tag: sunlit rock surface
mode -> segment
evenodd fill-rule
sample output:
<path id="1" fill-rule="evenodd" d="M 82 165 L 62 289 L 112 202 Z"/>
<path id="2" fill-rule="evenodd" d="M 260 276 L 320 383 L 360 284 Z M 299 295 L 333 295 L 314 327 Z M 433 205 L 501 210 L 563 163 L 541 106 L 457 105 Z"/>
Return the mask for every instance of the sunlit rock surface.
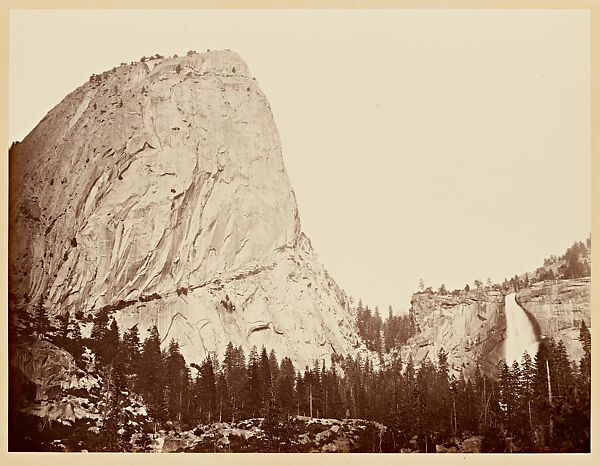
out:
<path id="1" fill-rule="evenodd" d="M 436 362 L 440 348 L 447 352 L 450 368 L 457 376 L 461 371 L 467 376 L 471 375 L 478 362 L 483 371 L 490 374 L 497 373 L 499 363 L 505 358 L 506 331 L 505 298 L 500 291 L 471 291 L 455 296 L 450 294 L 420 293 L 413 295 L 410 311 L 417 326 L 417 334 L 401 348 L 402 361 L 407 361 L 410 356 L 418 366 L 426 357 Z M 579 338 L 579 327 L 582 320 L 591 328 L 590 295 L 591 289 L 590 278 L 580 278 L 535 283 L 517 292 L 516 302 L 527 312 L 539 340 L 548 337 L 562 340 L 572 361 L 578 362 L 584 353 Z"/>
<path id="2" fill-rule="evenodd" d="M 411 356 L 415 365 L 419 365 L 427 358 L 436 363 L 440 349 L 448 353 L 448 360 L 451 372 L 456 375 L 462 371 L 467 377 L 474 372 L 479 361 L 482 370 L 488 373 L 494 373 L 503 356 L 503 341 L 505 337 L 506 323 L 504 312 L 504 296 L 498 291 L 470 291 L 459 296 L 423 293 L 413 294 L 410 311 L 417 325 L 417 334 L 402 347 L 402 360 L 407 361 Z"/>
<path id="3" fill-rule="evenodd" d="M 64 350 L 45 340 L 36 340 L 33 344 L 26 346 L 19 346 L 12 354 L 11 364 L 22 372 L 36 387 L 36 401 L 53 399 L 59 397 L 63 390 L 70 390 L 77 389 L 88 390 L 99 385 L 97 378 L 79 368 L 71 354 Z"/>
<path id="4" fill-rule="evenodd" d="M 536 321 L 541 336 L 551 337 L 556 340 L 560 339 L 564 343 L 570 358 L 578 362 L 584 354 L 579 337 L 579 331 L 582 320 L 588 327 L 591 327 L 591 278 L 576 279 L 539 282 L 518 292 L 516 298 L 519 305 L 527 311 Z"/>
<path id="5" fill-rule="evenodd" d="M 346 354 L 359 344 L 345 296 L 321 266 L 301 228 L 295 197 L 284 166 L 280 141 L 268 101 L 240 56 L 225 50 L 169 59 L 155 59 L 122 66 L 92 78 L 60 102 L 23 141 L 10 150 L 10 289 L 18 301 L 34 303 L 42 299 L 53 315 L 65 312 L 91 314 L 109 306 L 123 329 L 139 322 L 142 339 L 147 327 L 156 322 L 165 341 L 175 337 L 188 361 L 197 361 L 211 351 L 222 352 L 228 340 L 247 349 L 264 344 L 302 364 L 337 353 Z"/>

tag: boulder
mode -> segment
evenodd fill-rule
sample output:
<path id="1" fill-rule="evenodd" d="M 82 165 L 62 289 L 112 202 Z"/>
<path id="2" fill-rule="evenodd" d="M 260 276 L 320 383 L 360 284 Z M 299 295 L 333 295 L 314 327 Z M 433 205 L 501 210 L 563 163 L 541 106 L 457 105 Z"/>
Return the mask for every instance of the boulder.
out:
<path id="1" fill-rule="evenodd" d="M 459 448 L 461 453 L 480 453 L 482 444 L 482 436 L 473 436 L 466 439 L 461 442 Z"/>
<path id="2" fill-rule="evenodd" d="M 189 445 L 186 439 L 177 438 L 173 437 L 166 437 L 162 446 L 162 452 L 175 452 L 180 449 L 186 448 Z"/>

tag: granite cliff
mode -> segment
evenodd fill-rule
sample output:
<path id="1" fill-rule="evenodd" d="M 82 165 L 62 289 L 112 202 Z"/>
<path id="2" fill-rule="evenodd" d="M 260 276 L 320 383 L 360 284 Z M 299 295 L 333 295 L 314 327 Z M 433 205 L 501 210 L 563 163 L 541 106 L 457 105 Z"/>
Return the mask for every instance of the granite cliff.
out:
<path id="1" fill-rule="evenodd" d="M 547 281 L 536 283 L 517 292 L 517 303 L 533 318 L 539 329 L 540 337 L 546 337 L 562 340 L 570 357 L 577 361 L 584 355 L 579 338 L 579 328 L 583 320 L 587 327 L 591 327 L 591 278 L 579 278 L 579 279 Z"/>
<path id="2" fill-rule="evenodd" d="M 495 375 L 499 364 L 504 358 L 504 344 L 506 336 L 505 298 L 503 291 L 483 289 L 454 294 L 418 293 L 412 296 L 410 312 L 417 326 L 417 333 L 400 349 L 403 361 L 411 357 L 418 366 L 426 357 L 435 362 L 440 348 L 447 352 L 450 366 L 455 375 L 462 371 L 466 376 L 471 375 L 478 363 L 484 372 Z M 579 328 L 582 320 L 591 328 L 591 278 L 579 278 L 536 282 L 520 289 L 516 296 L 516 300 L 532 322 L 539 339 L 550 338 L 562 340 L 572 361 L 579 361 L 584 353 L 579 339 Z"/>
<path id="3" fill-rule="evenodd" d="M 503 311 L 504 305 L 504 296 L 499 291 L 469 291 L 456 296 L 449 294 L 441 295 L 433 293 L 417 293 L 412 297 L 410 312 L 415 322 L 417 333 L 401 349 L 402 360 L 406 361 L 410 356 L 418 366 L 426 357 L 435 362 L 441 349 L 448 353 L 448 363 L 453 373 L 457 374 L 462 371 L 467 377 L 474 372 L 478 363 L 485 372 L 493 373 L 497 365 L 503 358 L 502 345 L 505 335 L 506 323 Z"/>
<path id="4" fill-rule="evenodd" d="M 317 358 L 348 354 L 360 345 L 346 297 L 319 262 L 307 237 L 302 232 L 295 197 L 284 166 L 280 141 L 269 103 L 241 57 L 231 51 L 215 51 L 165 59 L 155 58 L 121 66 L 95 76 L 56 105 L 24 140 L 10 150 L 10 190 L 9 289 L 15 302 L 31 306 L 41 301 L 53 316 L 68 312 L 86 320 L 103 308 L 110 311 L 123 330 L 139 323 L 142 339 L 147 328 L 156 323 L 165 343 L 175 337 L 188 361 L 198 361 L 210 351 L 222 352 L 229 340 L 248 351 L 255 344 L 275 349 L 280 357 L 289 356 L 302 367 Z"/>

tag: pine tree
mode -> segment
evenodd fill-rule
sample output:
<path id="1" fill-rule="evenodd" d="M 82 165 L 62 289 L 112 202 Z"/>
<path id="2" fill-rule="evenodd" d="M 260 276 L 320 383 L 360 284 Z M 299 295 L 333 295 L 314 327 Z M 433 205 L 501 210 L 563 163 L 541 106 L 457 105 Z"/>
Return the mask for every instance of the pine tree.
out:
<path id="1" fill-rule="evenodd" d="M 434 366 L 429 358 L 425 358 L 416 374 L 416 415 L 414 419 L 415 427 L 415 431 L 419 438 L 420 448 L 427 452 L 431 452 L 432 440 L 439 434 L 438 427 L 440 423 L 440 399 L 436 385 L 436 371 Z"/>
<path id="2" fill-rule="evenodd" d="M 379 354 L 381 354 L 383 349 L 381 332 L 382 332 L 383 323 L 380 314 L 378 307 L 376 307 L 375 312 L 373 316 L 372 333 L 373 346 L 374 350 Z"/>
<path id="3" fill-rule="evenodd" d="M 271 378 L 274 384 L 277 381 L 279 373 L 279 366 L 276 354 L 274 350 L 272 349 L 269 353 L 269 366 L 270 370 Z"/>
<path id="4" fill-rule="evenodd" d="M 502 423 L 509 432 L 512 432 L 512 421 L 514 414 L 514 400 L 515 394 L 513 390 L 514 384 L 512 379 L 513 375 L 508 365 L 504 361 L 501 365 L 499 383 L 500 387 L 499 398 L 499 402 L 502 418 Z"/>
<path id="5" fill-rule="evenodd" d="M 270 361 L 265 347 L 262 346 L 259 362 L 259 397 L 260 401 L 259 406 L 260 411 L 263 416 L 265 415 L 269 407 L 269 399 L 272 382 L 271 367 Z"/>
<path id="6" fill-rule="evenodd" d="M 589 395 L 591 383 L 591 334 L 584 321 L 582 319 L 580 327 L 579 339 L 582 345 L 584 352 L 584 354 L 579 363 L 579 369 L 581 384 L 585 392 Z"/>
<path id="7" fill-rule="evenodd" d="M 230 396 L 229 395 L 229 388 L 225 377 L 222 371 L 216 371 L 215 375 L 216 379 L 216 388 L 217 400 L 218 422 L 222 422 L 227 419 L 231 419 L 231 407 L 229 403 Z M 216 370 L 218 366 L 213 364 L 213 366 Z"/>
<path id="8" fill-rule="evenodd" d="M 189 372 L 184 359 L 180 352 L 179 345 L 174 339 L 171 339 L 165 358 L 164 363 L 165 372 L 164 375 L 164 383 L 167 389 L 165 393 L 165 402 L 167 418 L 181 427 L 182 419 L 185 408 L 185 403 L 187 396 L 189 380 Z M 213 378 L 213 393 L 214 391 L 214 376 Z"/>
<path id="9" fill-rule="evenodd" d="M 563 397 L 568 396 L 571 394 L 573 387 L 573 375 L 566 349 L 562 340 L 558 340 L 552 349 L 551 358 L 553 393 L 556 397 Z"/>
<path id="10" fill-rule="evenodd" d="M 137 388 L 140 374 L 140 359 L 141 355 L 140 350 L 140 343 L 138 325 L 136 324 L 124 333 L 121 349 L 125 372 L 129 381 L 130 388 Z"/>
<path id="11" fill-rule="evenodd" d="M 115 319 L 113 319 L 105 335 L 103 343 L 103 349 L 101 353 L 103 355 L 105 364 L 113 364 L 114 361 L 120 350 L 119 347 L 120 340 L 119 329 L 117 323 Z"/>
<path id="12" fill-rule="evenodd" d="M 108 324 L 109 318 L 107 310 L 101 309 L 93 320 L 93 324 L 90 339 L 91 348 L 96 355 L 97 361 L 101 364 L 103 364 L 105 359 L 106 343 L 105 339 L 108 332 Z"/>
<path id="13" fill-rule="evenodd" d="M 255 346 L 253 346 L 250 353 L 247 367 L 246 386 L 246 412 L 252 417 L 258 417 L 261 412 L 261 403 L 262 399 L 261 394 L 262 393 L 260 367 L 260 362 L 257 350 Z"/>
<path id="14" fill-rule="evenodd" d="M 437 412 L 436 416 L 439 422 L 437 429 L 444 435 L 448 435 L 453 429 L 453 415 L 450 397 L 450 387 L 449 370 L 447 354 L 441 347 L 438 353 L 438 365 L 435 378 L 436 392 L 434 398 L 434 412 Z"/>
<path id="15" fill-rule="evenodd" d="M 51 327 L 46 308 L 44 305 L 44 301 L 43 297 L 40 297 L 37 308 L 36 308 L 33 321 L 34 323 L 34 329 L 38 336 L 38 338 L 43 338 L 51 331 Z"/>
<path id="16" fill-rule="evenodd" d="M 526 419 L 526 428 L 525 430 L 527 438 L 532 439 L 533 435 L 534 415 L 534 396 L 535 368 L 532 359 L 528 352 L 524 352 L 522 359 L 521 380 L 521 401 L 519 410 L 522 418 Z"/>
<path id="17" fill-rule="evenodd" d="M 226 349 L 223 364 L 223 372 L 229 392 L 229 403 L 232 421 L 239 419 L 242 414 L 244 403 L 246 383 L 246 370 L 245 357 L 242 348 L 235 348 L 230 341 Z"/>
<path id="18" fill-rule="evenodd" d="M 285 357 L 282 359 L 277 386 L 277 396 L 280 401 L 282 414 L 286 417 L 296 412 L 296 406 L 294 406 L 294 393 L 295 371 L 291 358 Z"/>
<path id="19" fill-rule="evenodd" d="M 392 312 L 392 308 L 393 307 L 389 306 L 387 319 L 385 321 L 383 326 L 384 340 L 384 346 L 386 352 L 390 352 L 393 347 L 394 349 L 395 343 L 395 333 L 394 324 L 395 320 Z"/>
<path id="20" fill-rule="evenodd" d="M 198 388 L 201 412 L 201 420 L 205 423 L 209 424 L 215 421 L 218 417 L 217 395 L 216 386 L 216 378 L 212 359 L 208 355 L 202 364 L 198 380 Z"/>
<path id="21" fill-rule="evenodd" d="M 164 368 L 163 359 L 160 347 L 160 336 L 155 324 L 150 330 L 150 334 L 144 342 L 141 358 L 140 377 L 140 388 L 148 407 L 149 413 L 156 422 L 160 423 L 164 421 L 164 404 L 163 400 L 165 384 L 164 379 Z"/>
<path id="22" fill-rule="evenodd" d="M 297 415 L 307 416 L 308 406 L 308 389 L 303 376 L 300 371 L 298 371 L 295 378 L 295 398 L 294 402 L 295 406 L 295 411 Z"/>
<path id="23" fill-rule="evenodd" d="M 68 312 L 62 316 L 59 316 L 58 321 L 59 319 L 59 325 L 57 339 L 57 344 L 61 347 L 67 349 L 69 346 L 70 339 L 69 338 L 70 316 L 70 312 Z"/>

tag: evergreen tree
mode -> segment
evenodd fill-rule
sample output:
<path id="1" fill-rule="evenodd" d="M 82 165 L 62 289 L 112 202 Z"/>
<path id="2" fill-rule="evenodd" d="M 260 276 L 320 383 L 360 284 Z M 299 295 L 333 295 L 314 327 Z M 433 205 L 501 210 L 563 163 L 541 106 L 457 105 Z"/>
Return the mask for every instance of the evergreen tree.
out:
<path id="1" fill-rule="evenodd" d="M 160 347 L 161 340 L 155 324 L 150 330 L 150 334 L 144 341 L 141 357 L 140 372 L 140 388 L 148 409 L 149 413 L 155 421 L 159 423 L 164 422 L 165 418 L 163 396 L 165 387 L 163 358 Z"/>
<path id="2" fill-rule="evenodd" d="M 120 350 L 119 347 L 120 338 L 119 331 L 117 323 L 115 319 L 113 319 L 105 335 L 103 345 L 103 349 L 100 354 L 103 355 L 105 364 L 113 364 L 114 361 Z"/>
<path id="3" fill-rule="evenodd" d="M 437 428 L 438 432 L 445 436 L 449 435 L 452 431 L 453 419 L 453 407 L 451 407 L 450 392 L 450 386 L 449 369 L 447 357 L 447 353 L 441 347 L 438 353 L 438 365 L 436 373 L 436 379 L 435 383 L 437 389 L 432 401 L 434 405 L 433 409 L 439 422 Z"/>
<path id="4" fill-rule="evenodd" d="M 44 305 L 44 301 L 43 297 L 40 297 L 38 304 L 36 308 L 33 321 L 34 323 L 34 329 L 39 338 L 45 337 L 51 330 L 50 319 L 49 321 L 47 310 Z"/>
<path id="5" fill-rule="evenodd" d="M 394 317 L 392 313 L 392 308 L 393 307 L 389 306 L 387 319 L 385 321 L 383 326 L 384 338 L 384 347 L 386 352 L 388 352 L 395 347 L 395 330 L 394 325 L 395 321 Z"/>
<path id="6" fill-rule="evenodd" d="M 58 330 L 57 341 L 57 345 L 68 350 L 69 345 L 70 341 L 69 335 L 70 325 L 70 313 L 68 312 L 58 318 L 59 322 L 59 326 Z"/>
<path id="7" fill-rule="evenodd" d="M 217 396 L 216 398 L 218 413 L 218 422 L 222 422 L 227 419 L 231 419 L 231 406 L 229 403 L 230 397 L 229 393 L 229 389 L 226 378 L 222 371 L 217 371 L 215 375 L 216 379 L 216 392 Z M 218 366 L 213 363 L 213 367 L 216 369 Z"/>
<path id="8" fill-rule="evenodd" d="M 272 380 L 271 369 L 271 364 L 265 347 L 262 346 L 259 362 L 259 408 L 262 415 L 264 416 L 269 408 Z"/>
<path id="9" fill-rule="evenodd" d="M 121 349 L 122 357 L 124 366 L 124 370 L 128 377 L 130 388 L 138 387 L 139 383 L 140 369 L 140 360 L 141 356 L 139 332 L 137 323 L 124 333 Z"/>
<path id="10" fill-rule="evenodd" d="M 261 412 L 262 391 L 260 362 L 257 350 L 255 346 L 253 346 L 250 353 L 247 367 L 246 386 L 246 412 L 251 417 L 256 417 L 260 416 Z"/>
<path id="11" fill-rule="evenodd" d="M 214 370 L 213 361 L 208 355 L 202 364 L 199 376 L 199 384 L 198 388 L 201 412 L 200 411 L 201 420 L 205 423 L 209 424 L 218 419 L 218 414 L 219 408 L 217 404 L 216 379 Z"/>
<path id="12" fill-rule="evenodd" d="M 427 357 L 422 363 L 417 372 L 416 379 L 417 392 L 416 395 L 416 416 L 414 420 L 415 424 L 416 434 L 418 435 L 420 447 L 423 451 L 430 452 L 432 447 L 434 447 L 433 443 L 440 433 L 437 428 L 439 425 L 439 398 L 437 394 L 436 379 L 436 371 L 434 365 Z"/>
<path id="13" fill-rule="evenodd" d="M 562 340 L 559 340 L 552 348 L 551 360 L 552 378 L 552 388 L 554 396 L 559 397 L 565 397 L 570 395 L 572 391 L 574 379 L 566 349 Z"/>
<path id="14" fill-rule="evenodd" d="M 104 309 L 100 309 L 95 317 L 94 316 L 92 329 L 90 337 L 90 345 L 96 356 L 97 361 L 101 364 L 103 364 L 105 359 L 106 344 L 106 336 L 108 332 L 108 322 L 109 320 L 108 311 Z"/>
<path id="15" fill-rule="evenodd" d="M 274 350 L 269 351 L 269 365 L 271 377 L 271 379 L 274 383 L 277 381 L 279 373 L 279 366 L 276 354 Z"/>
<path id="16" fill-rule="evenodd" d="M 285 357 L 282 359 L 277 386 L 277 396 L 280 402 L 281 406 L 282 415 L 286 417 L 296 412 L 296 407 L 294 404 L 294 397 L 295 370 L 291 358 Z"/>
<path id="17" fill-rule="evenodd" d="M 230 341 L 225 352 L 225 356 L 223 362 L 223 374 L 225 378 L 225 382 L 228 388 L 228 409 L 231 413 L 231 417 L 232 421 L 239 419 L 242 414 L 244 407 L 244 403 L 246 383 L 246 366 L 244 353 L 241 347 L 235 348 Z"/>
<path id="18" fill-rule="evenodd" d="M 520 416 L 526 420 L 525 425 L 525 434 L 528 439 L 533 439 L 534 414 L 533 410 L 534 396 L 535 370 L 534 364 L 528 352 L 524 352 L 522 359 L 521 380 L 521 393 L 520 400 L 521 402 L 519 408 Z"/>
<path id="19" fill-rule="evenodd" d="M 182 422 L 182 418 L 185 410 L 189 387 L 189 372 L 184 359 L 180 352 L 178 341 L 171 339 L 164 362 L 164 367 L 165 371 L 164 376 L 165 390 L 165 401 L 167 418 L 181 426 Z"/>
<path id="20" fill-rule="evenodd" d="M 582 319 L 580 327 L 579 339 L 582 345 L 584 352 L 584 354 L 579 363 L 579 374 L 581 386 L 582 386 L 584 391 L 589 395 L 591 383 L 591 334 L 584 321 Z"/>

